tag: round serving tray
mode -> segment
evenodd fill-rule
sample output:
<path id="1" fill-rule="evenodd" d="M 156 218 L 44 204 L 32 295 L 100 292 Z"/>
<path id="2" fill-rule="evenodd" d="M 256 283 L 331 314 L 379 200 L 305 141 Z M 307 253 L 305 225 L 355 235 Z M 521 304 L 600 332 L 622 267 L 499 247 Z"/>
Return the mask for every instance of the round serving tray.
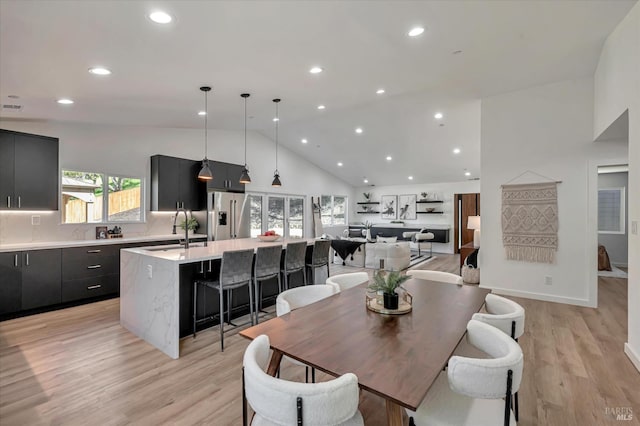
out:
<path id="1" fill-rule="evenodd" d="M 367 309 L 381 314 L 394 315 L 401 315 L 409 313 L 412 309 L 412 305 L 407 301 L 402 299 L 399 301 L 399 305 L 398 309 L 388 309 L 384 308 L 383 302 L 376 297 L 366 297 L 366 303 Z"/>

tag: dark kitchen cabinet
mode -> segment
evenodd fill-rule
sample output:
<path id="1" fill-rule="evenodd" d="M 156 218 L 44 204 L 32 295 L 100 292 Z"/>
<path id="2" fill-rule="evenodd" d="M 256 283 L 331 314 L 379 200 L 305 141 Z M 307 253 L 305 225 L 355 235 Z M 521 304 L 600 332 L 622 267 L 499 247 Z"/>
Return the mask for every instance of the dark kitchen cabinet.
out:
<path id="1" fill-rule="evenodd" d="M 10 131 L 0 129 L 0 209 L 5 210 L 11 209 L 36 210 L 58 210 L 59 191 L 58 158 L 59 140 L 55 138 Z"/>
<path id="2" fill-rule="evenodd" d="M 183 208 L 189 210 L 206 210 L 206 184 L 196 178 L 200 169 L 200 162 L 191 160 L 160 155 L 151 156 L 151 211 L 174 211 L 178 208 Z"/>
<path id="3" fill-rule="evenodd" d="M 207 189 L 211 191 L 217 191 L 236 192 L 241 193 L 245 192 L 245 184 L 241 184 L 239 181 L 243 169 L 242 165 L 233 164 L 216 161 L 210 161 L 210 166 L 213 175 L 213 179 L 207 182 Z"/>
<path id="4" fill-rule="evenodd" d="M 11 252 L 9 253 L 0 253 L 0 315 L 16 312 L 22 309 L 22 292 L 21 288 L 22 284 L 21 261 L 21 252 Z"/>
<path id="5" fill-rule="evenodd" d="M 21 252 L 22 258 L 21 272 L 22 290 L 22 310 L 26 310 L 61 303 L 61 249 L 51 249 L 49 250 L 37 250 Z"/>

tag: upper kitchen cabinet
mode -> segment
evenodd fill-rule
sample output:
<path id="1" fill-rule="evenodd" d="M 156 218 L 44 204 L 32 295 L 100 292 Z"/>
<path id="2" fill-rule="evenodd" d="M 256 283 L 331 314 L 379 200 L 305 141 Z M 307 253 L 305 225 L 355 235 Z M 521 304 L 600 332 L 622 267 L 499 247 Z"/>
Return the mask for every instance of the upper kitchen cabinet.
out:
<path id="1" fill-rule="evenodd" d="M 236 192 L 241 193 L 245 192 L 245 184 L 241 184 L 239 181 L 243 169 L 242 165 L 233 164 L 216 161 L 210 161 L 210 167 L 213 175 L 213 179 L 207 182 L 207 189 L 211 191 L 219 191 Z"/>
<path id="2" fill-rule="evenodd" d="M 0 210 L 16 209 L 31 210 L 58 210 L 59 190 L 59 171 L 58 158 L 59 142 L 57 138 L 28 134 L 0 129 Z"/>
<path id="3" fill-rule="evenodd" d="M 197 178 L 200 167 L 199 161 L 185 159 L 160 155 L 151 156 L 151 211 L 174 211 L 178 208 L 183 208 L 189 210 L 206 210 L 206 184 Z"/>

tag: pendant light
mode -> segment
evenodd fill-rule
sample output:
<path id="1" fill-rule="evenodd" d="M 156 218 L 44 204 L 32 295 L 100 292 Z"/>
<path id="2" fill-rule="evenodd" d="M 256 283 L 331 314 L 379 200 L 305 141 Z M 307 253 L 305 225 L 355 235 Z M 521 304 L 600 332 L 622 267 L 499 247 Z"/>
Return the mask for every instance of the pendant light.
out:
<path id="1" fill-rule="evenodd" d="M 208 104 L 207 102 L 208 92 L 211 91 L 211 87 L 204 86 L 199 88 L 205 95 L 205 124 L 204 128 L 205 154 L 204 158 L 202 161 L 202 167 L 198 175 L 199 180 L 207 181 L 212 179 L 213 177 L 212 173 L 209 167 L 209 161 L 207 157 L 207 130 Z"/>
<path id="2" fill-rule="evenodd" d="M 247 98 L 251 95 L 248 93 L 244 93 L 240 95 L 244 100 L 244 166 L 240 178 L 239 182 L 242 184 L 246 184 L 251 183 L 251 180 L 247 166 L 247 162 L 246 158 L 247 152 Z"/>
<path id="3" fill-rule="evenodd" d="M 276 166 L 274 174 L 274 178 L 272 182 L 272 187 L 281 187 L 280 176 L 278 170 L 278 129 L 279 121 L 278 108 L 278 104 L 282 99 L 272 99 L 276 107 L 276 115 L 274 120 L 275 122 L 275 130 L 276 152 Z"/>

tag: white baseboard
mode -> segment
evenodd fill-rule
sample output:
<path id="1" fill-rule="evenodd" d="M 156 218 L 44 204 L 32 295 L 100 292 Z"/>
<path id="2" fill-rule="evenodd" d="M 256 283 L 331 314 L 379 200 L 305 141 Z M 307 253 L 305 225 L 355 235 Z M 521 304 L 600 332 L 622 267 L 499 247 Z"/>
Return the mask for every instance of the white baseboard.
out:
<path id="1" fill-rule="evenodd" d="M 625 353 L 628 357 L 637 370 L 640 372 L 640 357 L 633 349 L 629 344 L 630 343 L 625 343 L 624 350 Z"/>
<path id="2" fill-rule="evenodd" d="M 481 280 L 480 287 L 492 290 L 493 293 L 515 297 L 519 297 L 537 300 L 573 305 L 596 308 L 598 306 L 586 299 L 569 298 L 561 296 L 538 293 L 493 287 L 487 286 L 483 286 Z"/>

